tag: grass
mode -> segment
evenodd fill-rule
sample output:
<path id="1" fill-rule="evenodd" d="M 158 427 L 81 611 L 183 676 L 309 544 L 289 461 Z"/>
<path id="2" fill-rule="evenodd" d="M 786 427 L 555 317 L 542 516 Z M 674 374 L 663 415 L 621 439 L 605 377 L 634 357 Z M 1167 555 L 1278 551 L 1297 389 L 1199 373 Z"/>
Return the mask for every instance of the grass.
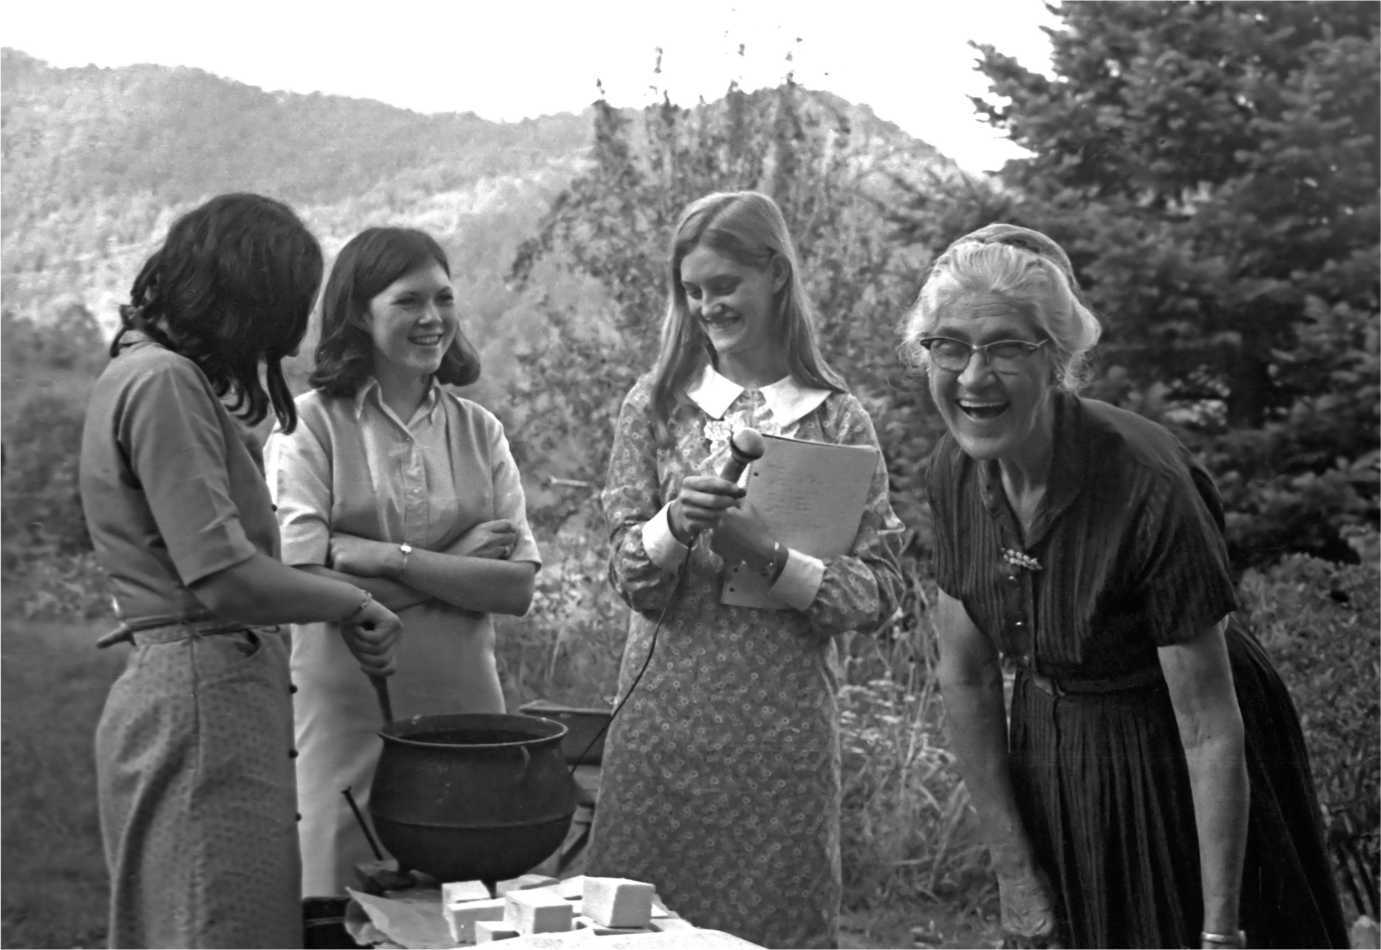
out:
<path id="1" fill-rule="evenodd" d="M 125 650 L 97 651 L 94 641 L 109 625 L 93 621 L 27 621 L 7 612 L 0 644 L 0 733 L 3 737 L 3 837 L 0 844 L 0 945 L 7 947 L 95 947 L 105 945 L 107 880 L 99 835 L 92 740 L 106 692 L 122 666 Z"/>

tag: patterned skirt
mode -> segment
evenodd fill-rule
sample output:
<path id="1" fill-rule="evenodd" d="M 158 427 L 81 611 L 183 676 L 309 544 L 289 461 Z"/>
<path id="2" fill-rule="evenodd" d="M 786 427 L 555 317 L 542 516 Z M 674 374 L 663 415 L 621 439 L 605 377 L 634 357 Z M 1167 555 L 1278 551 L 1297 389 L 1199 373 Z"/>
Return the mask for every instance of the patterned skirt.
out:
<path id="1" fill-rule="evenodd" d="M 96 762 L 102 832 L 111 885 L 108 942 L 113 947 L 293 947 L 303 945 L 295 809 L 291 703 L 286 636 L 275 628 L 250 628 L 211 634 L 192 626 L 168 626 L 136 633 L 127 665 L 109 693 L 96 734 Z"/>

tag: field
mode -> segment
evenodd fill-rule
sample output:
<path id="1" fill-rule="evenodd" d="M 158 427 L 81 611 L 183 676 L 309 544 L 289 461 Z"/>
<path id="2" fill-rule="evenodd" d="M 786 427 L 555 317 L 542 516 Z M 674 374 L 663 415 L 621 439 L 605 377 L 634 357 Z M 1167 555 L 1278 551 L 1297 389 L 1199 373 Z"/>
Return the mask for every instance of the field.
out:
<path id="1" fill-rule="evenodd" d="M 6 947 L 104 947 L 106 883 L 96 807 L 92 738 L 108 686 L 117 676 L 124 657 L 121 650 L 98 651 L 93 644 L 107 626 L 85 621 L 24 621 L 7 617 L 0 641 L 0 703 L 3 750 L 3 862 L 0 866 L 0 892 L 3 902 L 0 935 Z"/>

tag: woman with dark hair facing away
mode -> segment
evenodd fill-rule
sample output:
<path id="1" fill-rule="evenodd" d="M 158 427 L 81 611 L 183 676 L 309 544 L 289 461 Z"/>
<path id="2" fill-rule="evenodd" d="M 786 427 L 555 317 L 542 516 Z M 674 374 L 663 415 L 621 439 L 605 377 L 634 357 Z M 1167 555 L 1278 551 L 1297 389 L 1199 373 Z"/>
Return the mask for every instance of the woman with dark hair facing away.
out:
<path id="1" fill-rule="evenodd" d="M 110 690 L 95 736 L 98 793 L 111 896 L 108 938 L 111 947 L 293 947 L 302 943 L 287 626 L 292 621 L 332 620 L 340 625 L 342 645 L 358 668 L 390 676 L 400 627 L 397 617 L 358 585 L 306 575 L 278 561 L 278 531 L 251 431 L 271 408 L 285 430 L 295 426 L 295 412 L 279 366 L 303 337 L 323 268 L 318 244 L 288 206 L 253 194 L 228 194 L 213 199 L 178 219 L 135 279 L 108 365 L 93 388 L 79 457 L 82 505 L 97 556 L 108 576 L 121 626 L 100 645 L 124 642 L 133 646 L 125 669 Z"/>
<path id="2" fill-rule="evenodd" d="M 840 780 L 834 636 L 849 630 L 871 630 L 892 615 L 902 590 L 898 558 L 906 532 L 889 505 L 886 469 L 880 452 L 866 492 L 866 507 L 848 553 L 823 560 L 784 546 L 743 499 L 744 490 L 721 476 L 737 428 L 825 443 L 878 446 L 870 417 L 819 352 L 793 242 L 777 204 L 758 192 L 710 194 L 689 205 L 672 235 L 667 273 L 669 299 L 656 366 L 637 381 L 622 403 L 602 502 L 612 537 L 610 581 L 633 610 L 619 680 L 626 703 L 610 725 L 587 871 L 653 882 L 666 901 L 693 922 L 772 947 L 834 946 L 841 891 L 839 826 Z M 790 608 L 766 611 L 719 602 L 726 567 L 741 562 L 771 581 L 771 593 Z"/>
<path id="3" fill-rule="evenodd" d="M 1068 257 L 1050 237 L 1025 228 L 995 223 L 958 239 L 937 259 L 905 324 L 903 353 L 928 376 L 930 394 L 949 431 L 931 456 L 929 487 L 935 527 L 941 683 L 956 754 L 990 847 L 1009 942 L 1018 946 L 1143 947 L 1346 947 L 1347 936 L 1323 841 L 1302 732 L 1288 694 L 1260 646 L 1233 616 L 1237 604 L 1223 536 L 1223 510 L 1211 477 L 1168 431 L 1132 413 L 1076 395 L 1082 361 L 1101 333 L 1097 320 L 1081 301 Z M 1003 661 L 1015 671 L 1009 722 L 1004 717 Z"/>
<path id="4" fill-rule="evenodd" d="M 324 292 L 321 335 L 309 391 L 296 399 L 301 423 L 295 432 L 274 432 L 267 446 L 267 465 L 282 534 L 284 561 L 306 571 L 359 584 L 399 611 L 408 634 L 399 651 L 393 702 L 396 715 L 505 712 L 496 663 L 493 613 L 522 615 L 530 604 L 540 557 L 527 520 L 520 477 L 500 422 L 487 409 L 442 387 L 473 383 L 481 372 L 478 355 L 462 332 L 447 256 L 430 235 L 408 228 L 369 228 L 348 241 L 335 261 Z M 308 627 L 293 637 L 292 672 L 299 689 L 295 711 L 304 896 L 343 896 L 356 864 L 373 858 L 368 842 L 342 791 L 349 788 L 363 810 L 380 750 L 378 708 L 373 693 L 335 637 L 322 637 Z"/>

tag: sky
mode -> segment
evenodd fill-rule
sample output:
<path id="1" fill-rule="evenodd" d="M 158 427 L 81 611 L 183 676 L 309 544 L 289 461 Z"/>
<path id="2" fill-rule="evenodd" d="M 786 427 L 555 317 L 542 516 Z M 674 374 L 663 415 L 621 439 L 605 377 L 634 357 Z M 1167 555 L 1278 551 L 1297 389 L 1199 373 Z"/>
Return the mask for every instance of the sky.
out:
<path id="1" fill-rule="evenodd" d="M 1057 24 L 1040 0 L 709 0 L 679 5 L 642 0 L 401 0 L 388 4 L 333 0 L 35 0 L 7 4 L 0 23 L 0 42 L 59 67 L 145 63 L 192 67 L 267 90 L 326 93 L 373 99 L 421 112 L 468 111 L 500 122 L 583 108 L 599 96 L 597 81 L 615 106 L 645 106 L 661 88 L 680 106 L 721 97 L 733 80 L 746 89 L 776 85 L 790 68 L 798 82 L 863 104 L 973 171 L 993 170 L 1021 151 L 974 117 L 967 95 L 987 93 L 968 40 L 991 44 L 1034 70 L 1049 68 L 1049 41 L 1039 27 Z M 658 47 L 662 50 L 660 74 L 654 74 Z"/>

